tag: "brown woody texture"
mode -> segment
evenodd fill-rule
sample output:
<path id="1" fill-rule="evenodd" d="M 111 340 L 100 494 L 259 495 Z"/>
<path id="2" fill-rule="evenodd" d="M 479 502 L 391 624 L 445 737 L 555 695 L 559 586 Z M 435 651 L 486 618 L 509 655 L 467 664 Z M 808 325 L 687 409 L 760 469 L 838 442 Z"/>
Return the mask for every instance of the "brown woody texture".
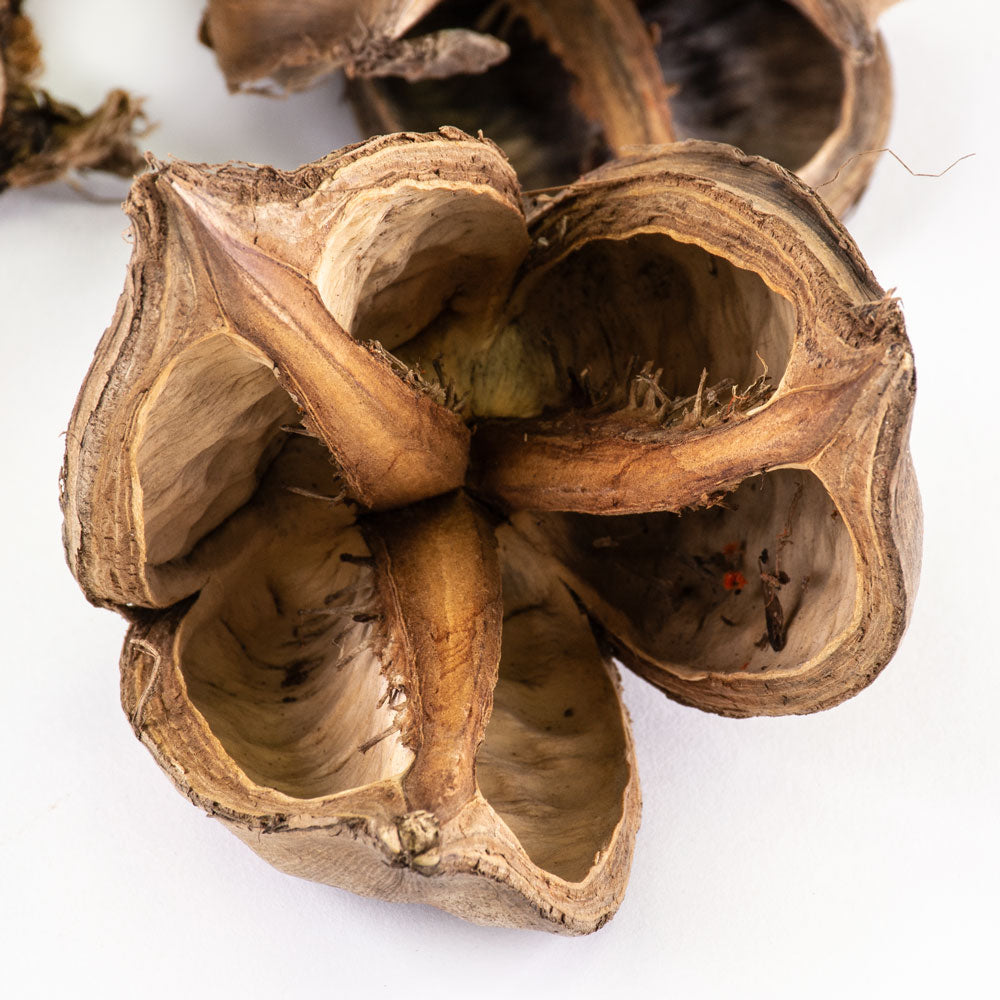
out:
<path id="1" fill-rule="evenodd" d="M 302 89 L 340 66 L 347 71 L 349 93 L 365 134 L 453 125 L 472 133 L 482 130 L 502 145 L 528 189 L 563 184 L 614 156 L 626 155 L 634 146 L 692 137 L 723 141 L 783 164 L 816 188 L 839 215 L 847 211 L 864 191 L 876 159 L 867 153 L 885 145 L 891 107 L 891 81 L 885 48 L 874 24 L 889 0 L 439 0 L 402 3 L 397 0 L 304 0 L 291 8 L 275 0 L 209 0 L 201 37 L 213 46 L 231 90 L 245 89 L 270 79 L 279 89 Z"/>
<path id="2" fill-rule="evenodd" d="M 623 897 L 640 809 L 634 751 L 611 654 L 676 699 L 731 716 L 811 712 L 835 704 L 867 684 L 892 656 L 909 616 L 919 567 L 920 511 L 907 443 L 914 388 L 913 362 L 898 305 L 876 282 L 844 230 L 817 196 L 782 168 L 724 145 L 696 141 L 635 151 L 549 196 L 525 203 L 508 162 L 491 142 L 448 129 L 370 139 L 292 172 L 249 166 L 159 165 L 136 182 L 127 205 L 136 242 L 124 293 L 82 389 L 69 427 L 63 489 L 67 559 L 88 597 L 131 620 L 121 662 L 123 703 L 137 733 L 180 789 L 280 869 L 366 894 L 431 903 L 476 921 L 585 934 L 609 920 Z"/>

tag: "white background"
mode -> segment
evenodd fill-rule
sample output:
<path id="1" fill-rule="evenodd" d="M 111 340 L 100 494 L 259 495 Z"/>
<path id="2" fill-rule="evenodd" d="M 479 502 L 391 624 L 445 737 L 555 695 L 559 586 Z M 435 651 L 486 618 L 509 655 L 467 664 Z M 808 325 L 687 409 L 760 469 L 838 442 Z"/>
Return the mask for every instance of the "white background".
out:
<path id="1" fill-rule="evenodd" d="M 998 15 L 992 0 L 909 0 L 883 16 L 898 89 L 892 148 L 917 171 L 938 171 L 965 152 L 978 154 L 939 179 L 915 178 L 886 156 L 850 226 L 881 282 L 902 297 L 920 377 L 913 447 L 926 513 L 923 578 L 912 624 L 897 657 L 870 689 L 838 708 L 814 717 L 732 722 L 679 707 L 631 676 L 624 690 L 634 720 L 645 806 L 629 891 L 616 919 L 584 940 L 477 927 L 427 907 L 388 905 L 281 875 L 179 796 L 132 734 L 119 707 L 117 661 L 124 623 L 87 605 L 63 563 L 57 493 L 63 429 L 100 333 L 110 320 L 130 255 L 118 204 L 90 202 L 64 185 L 0 195 L 1 440 L 0 684 L 0 992 L 9 997 L 433 996 L 438 997 L 661 995 L 681 998 L 998 996 L 1000 782 L 998 604 L 1000 585 L 998 274 Z M 194 41 L 202 0 L 32 0 L 52 93 L 91 108 L 115 84 L 148 96 L 148 114 L 161 125 L 145 142 L 158 155 L 209 161 L 243 159 L 293 168 L 357 137 L 335 82 L 285 102 L 227 95 L 210 53 Z M 125 186 L 89 178 L 86 187 L 121 198 Z"/>

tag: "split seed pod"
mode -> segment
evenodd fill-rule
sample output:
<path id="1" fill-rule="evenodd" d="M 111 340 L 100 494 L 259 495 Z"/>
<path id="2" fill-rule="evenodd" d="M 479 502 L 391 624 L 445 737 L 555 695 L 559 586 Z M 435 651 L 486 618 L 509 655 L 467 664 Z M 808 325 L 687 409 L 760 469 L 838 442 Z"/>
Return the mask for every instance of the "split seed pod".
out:
<path id="1" fill-rule="evenodd" d="M 725 714 L 806 712 L 834 704 L 869 682 L 893 652 L 910 612 L 919 555 L 919 510 L 907 447 L 914 370 L 900 315 L 822 202 L 782 169 L 724 146 L 697 142 L 649 150 L 599 169 L 524 216 L 515 175 L 492 143 L 449 130 L 375 138 L 292 172 L 243 166 L 166 165 L 137 180 L 128 203 L 136 244 L 125 291 L 82 390 L 69 428 L 63 497 L 68 562 L 92 602 L 117 608 L 132 622 L 122 657 L 122 701 L 137 733 L 181 790 L 282 870 L 387 899 L 425 901 L 477 921 L 583 934 L 609 920 L 624 893 L 640 806 L 633 748 L 610 653 L 678 699 Z"/>
<path id="2" fill-rule="evenodd" d="M 890 71 L 884 47 L 875 27 L 876 16 L 893 0 L 445 0 L 405 4 L 311 0 L 291 12 L 274 0 L 210 0 L 204 23 L 231 88 L 269 77 L 287 89 L 299 89 L 340 65 L 348 71 L 350 96 L 366 135 L 405 129 L 430 130 L 445 122 L 473 133 L 481 129 L 504 147 L 527 188 L 564 184 L 613 156 L 626 155 L 633 146 L 693 137 L 722 141 L 780 162 L 817 188 L 835 211 L 842 214 L 855 202 L 867 183 L 876 159 L 858 154 L 884 147 L 891 109 Z"/>
<path id="3" fill-rule="evenodd" d="M 54 100 L 46 92 L 35 87 L 33 81 L 41 69 L 40 50 L 29 19 L 21 13 L 22 0 L 0 0 L 0 191 L 8 187 L 24 187 L 56 180 L 75 170 L 97 170 L 129 177 L 143 168 L 144 162 L 134 143 L 136 132 L 143 119 L 140 103 L 122 90 L 112 91 L 92 114 L 85 115 L 73 106 Z"/>

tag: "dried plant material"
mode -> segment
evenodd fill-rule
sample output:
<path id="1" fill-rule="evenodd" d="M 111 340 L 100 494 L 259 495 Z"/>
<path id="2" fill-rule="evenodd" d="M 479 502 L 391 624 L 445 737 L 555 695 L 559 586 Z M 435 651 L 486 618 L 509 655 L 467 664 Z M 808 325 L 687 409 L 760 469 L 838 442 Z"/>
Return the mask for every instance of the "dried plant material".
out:
<path id="1" fill-rule="evenodd" d="M 844 215 L 866 188 L 876 161 L 867 157 L 852 160 L 858 153 L 883 146 L 888 133 L 892 100 L 890 67 L 883 42 L 875 27 L 878 15 L 896 0 L 687 0 L 683 3 L 651 0 L 640 5 L 658 40 L 656 50 L 665 76 L 677 89 L 671 103 L 678 137 L 692 136 L 726 142 L 784 164 L 814 188 L 841 172 L 834 183 L 824 186 L 821 195 L 836 213 Z"/>
<path id="2" fill-rule="evenodd" d="M 492 143 L 450 130 L 376 138 L 289 173 L 246 166 L 154 165 L 128 199 L 136 245 L 125 291 L 82 390 L 69 428 L 63 495 L 68 562 L 91 601 L 119 609 L 132 623 L 122 660 L 123 703 L 137 733 L 181 790 L 281 869 L 363 893 L 432 903 L 477 921 L 584 934 L 602 925 L 621 902 L 640 808 L 633 750 L 610 653 L 678 699 L 728 715 L 804 712 L 834 704 L 869 682 L 896 648 L 910 611 L 919 558 L 919 510 L 907 448 L 914 370 L 898 307 L 875 282 L 847 235 L 814 194 L 777 166 L 710 142 L 651 148 L 587 176 L 525 217 L 515 175 Z"/>
<path id="3" fill-rule="evenodd" d="M 527 187 L 559 185 L 634 145 L 691 137 L 724 141 L 787 166 L 813 187 L 829 179 L 858 152 L 884 146 L 891 106 L 889 68 L 884 48 L 873 26 L 881 6 L 860 0 L 706 0 L 509 0 L 501 5 L 486 0 L 441 0 L 414 31 L 439 30 L 442 25 L 472 25 L 493 32 L 510 46 L 510 59 L 480 77 L 411 85 L 399 80 L 352 80 L 349 90 L 363 128 L 372 132 L 403 128 L 425 129 L 446 122 L 471 131 L 482 128 L 507 150 Z M 869 157 L 851 163 L 822 194 L 838 214 L 848 210 L 865 187 L 875 164 Z"/>
<path id="4" fill-rule="evenodd" d="M 506 44 L 490 36 L 463 29 L 445 29 L 431 34 L 391 41 L 374 51 L 369 49 L 354 56 L 349 64 L 351 73 L 360 76 L 398 76 L 412 83 L 422 80 L 447 78 L 451 76 L 481 72 L 505 59 L 509 53 Z"/>
<path id="5" fill-rule="evenodd" d="M 510 13 L 524 17 L 533 36 L 543 40 L 573 81 L 573 99 L 591 125 L 601 132 L 602 141 L 614 155 L 633 145 L 673 142 L 675 134 L 668 103 L 670 91 L 664 79 L 644 21 L 634 3 L 617 0 L 514 0 L 509 7 Z"/>
<path id="6" fill-rule="evenodd" d="M 28 18 L 21 13 L 21 0 L 0 0 L 0 188 L 29 186 L 59 179 L 75 170 L 98 170 L 128 177 L 142 169 L 145 164 L 134 142 L 143 120 L 141 103 L 119 89 L 110 92 L 100 107 L 87 116 L 72 106 L 55 100 L 33 83 L 41 69 L 40 49 Z"/>
<path id="7" fill-rule="evenodd" d="M 490 36 L 461 27 L 403 37 L 435 4 L 434 0 L 301 0 L 292 5 L 272 0 L 209 0 L 201 25 L 200 39 L 214 50 L 231 91 L 257 89 L 261 81 L 269 80 L 282 90 L 299 90 L 310 86 L 337 68 L 365 76 L 396 74 L 409 81 L 481 72 L 506 58 L 508 52 L 506 44 Z"/>
<path id="8" fill-rule="evenodd" d="M 723 141 L 786 165 L 814 187 L 836 177 L 821 193 L 838 214 L 850 209 L 868 182 L 875 160 L 856 154 L 884 146 L 891 107 L 890 67 L 874 21 L 891 0 L 429 0 L 418 3 L 311 0 L 291 8 L 275 0 L 211 0 L 204 22 L 232 90 L 269 78 L 288 89 L 300 89 L 341 65 L 348 71 L 350 96 L 366 134 L 453 125 L 473 134 L 480 129 L 501 143 L 528 189 L 560 185 L 634 146 L 693 137 Z"/>

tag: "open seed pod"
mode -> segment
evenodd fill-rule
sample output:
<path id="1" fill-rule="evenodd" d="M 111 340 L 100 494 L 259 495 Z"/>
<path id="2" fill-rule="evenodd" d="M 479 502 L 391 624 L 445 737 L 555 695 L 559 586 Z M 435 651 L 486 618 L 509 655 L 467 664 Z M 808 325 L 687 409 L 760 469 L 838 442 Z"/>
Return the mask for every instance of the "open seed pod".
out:
<path id="1" fill-rule="evenodd" d="M 128 202 L 136 245 L 125 290 L 78 400 L 69 429 L 63 495 L 67 559 L 89 598 L 132 620 L 122 659 L 123 703 L 136 731 L 178 787 L 279 868 L 363 893 L 432 903 L 474 920 L 582 934 L 601 926 L 618 906 L 627 876 L 640 804 L 631 739 L 610 652 L 674 697 L 723 714 L 806 712 L 834 704 L 871 680 L 895 649 L 909 614 L 919 559 L 919 510 L 907 446 L 914 369 L 900 314 L 820 200 L 779 167 L 711 142 L 652 149 L 600 169 L 523 217 L 516 177 L 493 144 L 447 130 L 374 139 L 297 170 L 173 163 L 139 179 Z"/>
<path id="2" fill-rule="evenodd" d="M 863 192 L 874 166 L 874 157 L 851 158 L 884 145 L 892 107 L 888 59 L 873 23 L 885 0 L 511 0 L 442 0 L 412 30 L 416 35 L 439 31 L 445 24 L 492 32 L 510 46 L 510 58 L 480 76 L 416 82 L 398 78 L 368 79 L 357 73 L 349 91 L 364 130 L 429 129 L 444 121 L 473 132 L 481 128 L 508 152 L 527 187 L 563 184 L 611 157 L 628 153 L 631 146 L 691 137 L 723 141 L 782 164 L 816 187 L 838 214 L 847 210 Z"/>
<path id="3" fill-rule="evenodd" d="M 405 4 L 313 0 L 290 9 L 276 0 L 209 0 L 205 32 L 233 89 L 267 77 L 292 90 L 307 85 L 339 65 L 348 70 L 350 95 L 365 134 L 411 129 L 425 131 L 447 122 L 472 133 L 482 130 L 502 145 L 528 188 L 562 184 L 635 145 L 697 137 L 726 142 L 783 164 L 816 188 L 839 214 L 849 208 L 866 187 L 875 157 L 856 155 L 884 146 L 891 106 L 890 73 L 884 47 L 874 27 L 876 17 L 892 0 L 477 0 L 434 0 Z"/>
<path id="4" fill-rule="evenodd" d="M 22 0 L 0 0 L 0 188 L 29 186 L 59 179 L 74 170 L 97 170 L 130 177 L 143 167 L 143 158 L 133 143 L 143 119 L 140 102 L 119 89 L 110 92 L 100 107 L 88 116 L 66 103 L 56 101 L 32 84 L 41 69 L 40 49 L 28 18 L 21 13 Z"/>

